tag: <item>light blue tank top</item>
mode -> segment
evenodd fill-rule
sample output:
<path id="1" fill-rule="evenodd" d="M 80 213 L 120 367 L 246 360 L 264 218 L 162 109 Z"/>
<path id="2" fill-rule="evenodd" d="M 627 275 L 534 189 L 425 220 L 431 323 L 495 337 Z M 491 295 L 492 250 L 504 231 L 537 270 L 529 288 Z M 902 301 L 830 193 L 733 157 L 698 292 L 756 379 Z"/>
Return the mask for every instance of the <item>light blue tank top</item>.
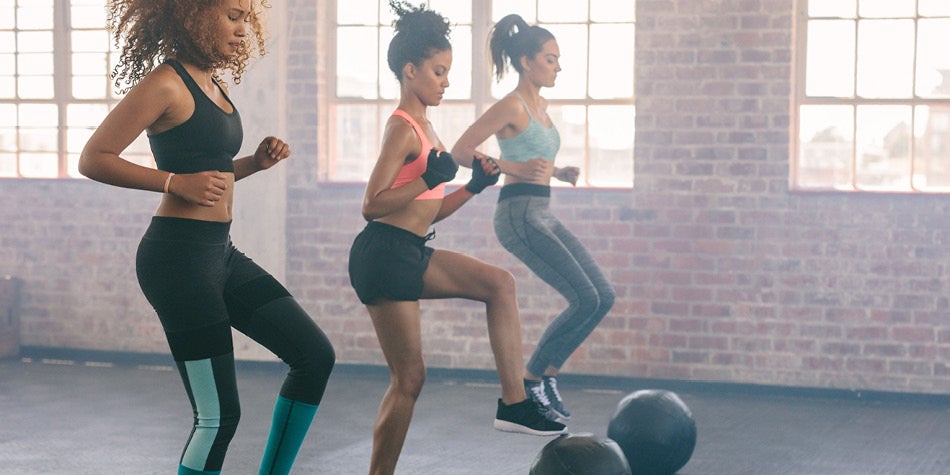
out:
<path id="1" fill-rule="evenodd" d="M 553 162 L 560 147 L 560 136 L 555 126 L 548 128 L 535 119 L 528 108 L 527 104 L 521 96 L 515 93 L 525 108 L 530 118 L 529 123 L 525 130 L 515 137 L 497 139 L 502 159 L 513 162 L 524 162 L 536 158 L 543 158 Z"/>

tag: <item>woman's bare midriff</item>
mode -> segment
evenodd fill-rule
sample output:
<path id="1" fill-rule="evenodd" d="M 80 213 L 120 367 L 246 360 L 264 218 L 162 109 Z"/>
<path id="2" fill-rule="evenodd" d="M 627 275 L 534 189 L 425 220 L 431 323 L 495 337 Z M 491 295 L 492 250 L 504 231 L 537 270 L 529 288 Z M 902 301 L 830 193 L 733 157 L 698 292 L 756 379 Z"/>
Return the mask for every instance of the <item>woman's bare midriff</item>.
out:
<path id="1" fill-rule="evenodd" d="M 212 206 L 202 206 L 190 203 L 172 194 L 164 194 L 161 202 L 155 214 L 156 216 L 181 218 L 205 221 L 224 222 L 230 222 L 233 217 L 233 205 L 234 173 L 225 173 L 227 184 L 225 191 L 218 201 Z"/>
<path id="2" fill-rule="evenodd" d="M 442 199 L 433 199 L 431 200 L 416 200 L 411 203 L 397 212 L 388 215 L 378 219 L 376 221 L 407 230 L 419 236 L 424 236 L 429 233 L 429 228 L 432 224 L 441 207 Z"/>

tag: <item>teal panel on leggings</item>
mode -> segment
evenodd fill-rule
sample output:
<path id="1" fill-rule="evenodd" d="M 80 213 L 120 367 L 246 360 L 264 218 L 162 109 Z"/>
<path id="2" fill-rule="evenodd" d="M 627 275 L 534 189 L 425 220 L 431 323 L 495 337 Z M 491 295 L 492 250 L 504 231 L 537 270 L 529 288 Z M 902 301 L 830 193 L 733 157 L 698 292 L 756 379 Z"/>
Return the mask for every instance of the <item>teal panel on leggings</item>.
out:
<path id="1" fill-rule="evenodd" d="M 217 388 L 210 358 L 184 362 L 190 387 L 194 398 L 198 416 L 197 424 L 183 456 L 181 464 L 192 469 L 204 469 L 220 426 L 220 407 Z M 214 473 L 212 472 L 195 472 L 199 473 Z"/>
<path id="2" fill-rule="evenodd" d="M 180 465 L 178 471 L 178 475 L 220 475 L 221 471 L 204 471 L 194 470 Z"/>
<path id="3" fill-rule="evenodd" d="M 278 396 L 274 410 L 272 424 L 265 451 L 261 464 L 259 475 L 285 475 L 289 473 L 301 445 L 306 435 L 317 410 L 318 406 L 288 399 L 282 396 Z"/>

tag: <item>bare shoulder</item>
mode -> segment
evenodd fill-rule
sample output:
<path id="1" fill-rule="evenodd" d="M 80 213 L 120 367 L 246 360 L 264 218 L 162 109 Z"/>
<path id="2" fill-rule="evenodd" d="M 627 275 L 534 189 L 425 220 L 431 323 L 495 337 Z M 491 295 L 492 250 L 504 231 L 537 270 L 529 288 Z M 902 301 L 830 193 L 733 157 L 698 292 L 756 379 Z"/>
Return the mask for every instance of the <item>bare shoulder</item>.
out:
<path id="1" fill-rule="evenodd" d="M 416 156 L 420 153 L 421 142 L 410 123 L 403 118 L 393 115 L 387 119 L 381 151 L 381 155 L 406 160 Z"/>

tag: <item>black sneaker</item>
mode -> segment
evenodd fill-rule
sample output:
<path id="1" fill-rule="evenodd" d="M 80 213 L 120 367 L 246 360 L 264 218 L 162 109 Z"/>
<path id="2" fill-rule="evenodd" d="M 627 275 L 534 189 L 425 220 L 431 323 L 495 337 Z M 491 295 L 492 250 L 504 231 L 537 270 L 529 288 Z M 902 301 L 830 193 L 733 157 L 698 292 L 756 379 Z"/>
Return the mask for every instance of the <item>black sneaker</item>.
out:
<path id="1" fill-rule="evenodd" d="M 571 418 L 571 413 L 564 407 L 562 399 L 557 388 L 557 381 L 555 376 L 542 376 L 543 390 L 549 402 L 549 408 L 551 412 L 557 415 L 559 421 L 569 421 Z"/>
<path id="2" fill-rule="evenodd" d="M 565 425 L 551 420 L 544 415 L 541 409 L 530 397 L 521 402 L 507 406 L 498 398 L 498 406 L 493 426 L 496 430 L 542 436 L 555 435 L 566 433 Z"/>
<path id="3" fill-rule="evenodd" d="M 543 380 L 536 381 L 525 379 L 523 381 L 525 390 L 527 397 L 535 402 L 539 407 L 543 415 L 552 421 L 559 422 L 559 415 L 554 412 L 551 405 L 551 401 L 546 393 Z"/>

